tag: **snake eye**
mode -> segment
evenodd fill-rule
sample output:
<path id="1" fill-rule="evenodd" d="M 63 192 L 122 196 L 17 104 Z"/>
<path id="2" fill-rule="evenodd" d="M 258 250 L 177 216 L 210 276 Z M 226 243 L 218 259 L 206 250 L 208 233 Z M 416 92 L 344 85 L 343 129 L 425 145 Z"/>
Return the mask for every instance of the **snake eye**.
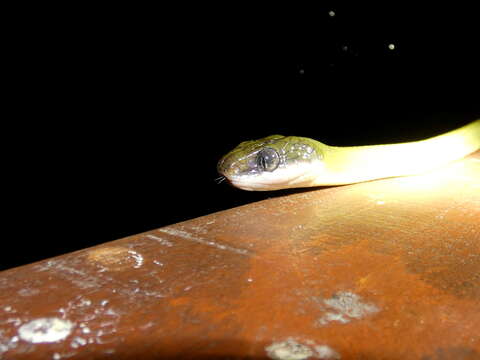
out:
<path id="1" fill-rule="evenodd" d="M 262 171 L 267 171 L 271 172 L 275 170 L 278 166 L 280 161 L 279 156 L 279 155 L 276 150 L 267 147 L 258 152 L 256 159 L 257 164 L 258 168 Z"/>

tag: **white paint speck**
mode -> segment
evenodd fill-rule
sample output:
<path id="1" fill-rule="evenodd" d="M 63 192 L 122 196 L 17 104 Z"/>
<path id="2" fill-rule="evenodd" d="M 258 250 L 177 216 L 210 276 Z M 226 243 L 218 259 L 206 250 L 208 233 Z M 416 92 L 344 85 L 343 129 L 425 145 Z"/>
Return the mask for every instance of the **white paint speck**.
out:
<path id="1" fill-rule="evenodd" d="M 59 353 L 55 353 L 52 355 L 52 359 L 55 360 L 60 360 L 62 358 L 60 354 Z"/>
<path id="2" fill-rule="evenodd" d="M 330 347 L 324 344 L 320 345 L 315 344 L 315 342 L 311 340 L 307 340 L 300 342 L 292 338 L 288 338 L 287 340 L 273 343 L 265 348 L 265 350 L 270 358 L 276 360 L 305 360 L 311 358 L 330 360 L 338 360 L 342 358 L 339 353 Z"/>
<path id="3" fill-rule="evenodd" d="M 335 321 L 342 323 L 347 323 L 354 319 L 360 319 L 370 314 L 378 313 L 381 310 L 373 304 L 362 302 L 361 297 L 351 292 L 343 292 L 343 291 L 335 294 L 330 298 L 322 300 L 329 310 L 324 316 L 317 320 L 317 325 L 326 325 L 328 322 Z"/>
<path id="4" fill-rule="evenodd" d="M 180 237 L 183 239 L 198 243 L 209 246 L 214 247 L 218 249 L 225 250 L 239 254 L 245 255 L 249 255 L 250 251 L 233 247 L 232 246 L 220 244 L 210 240 L 207 240 L 201 237 L 192 234 L 188 232 L 172 228 L 163 228 L 156 231 L 168 234 L 174 236 Z"/>
<path id="5" fill-rule="evenodd" d="M 271 359 L 280 360 L 303 360 L 308 358 L 314 355 L 313 351 L 309 346 L 301 344 L 292 339 L 287 339 L 286 341 L 280 342 L 276 342 L 270 345 L 265 348 L 267 354 Z"/>
<path id="6" fill-rule="evenodd" d="M 145 324 L 140 326 L 139 329 L 143 331 L 144 330 L 146 330 L 151 327 L 155 325 L 155 323 L 151 321 Z"/>
<path id="7" fill-rule="evenodd" d="M 253 279 L 252 278 L 248 278 L 247 281 L 249 282 L 253 282 Z"/>
<path id="8" fill-rule="evenodd" d="M 157 260 L 154 260 L 153 263 L 160 266 L 164 266 L 165 265 L 161 262 Z"/>
<path id="9" fill-rule="evenodd" d="M 150 296 L 159 298 L 163 298 L 167 296 L 166 295 L 162 293 L 154 291 L 144 291 L 144 293 L 146 296 Z"/>
<path id="10" fill-rule="evenodd" d="M 11 342 L 14 343 L 18 342 L 19 341 L 19 337 L 18 336 L 14 336 L 11 338 Z"/>
<path id="11" fill-rule="evenodd" d="M 87 340 L 81 337 L 78 337 L 78 336 L 74 338 L 70 344 L 71 347 L 73 348 L 77 348 L 83 346 L 87 344 Z"/>
<path id="12" fill-rule="evenodd" d="M 40 292 L 38 289 L 32 288 L 25 288 L 23 289 L 19 289 L 17 293 L 21 296 L 31 296 L 36 294 Z"/>
<path id="13" fill-rule="evenodd" d="M 22 340 L 32 343 L 45 343 L 56 342 L 64 339 L 69 336 L 74 326 L 72 322 L 58 318 L 40 318 L 31 321 L 21 326 L 18 330 L 19 335 Z"/>
<path id="14" fill-rule="evenodd" d="M 327 345 L 319 345 L 314 347 L 318 357 L 321 359 L 339 359 L 341 358 L 340 354 Z"/>
<path id="15" fill-rule="evenodd" d="M 171 242 L 167 240 L 151 234 L 148 234 L 145 236 L 151 239 L 155 240 L 161 244 L 162 245 L 167 247 L 171 247 L 175 245 Z"/>
<path id="16" fill-rule="evenodd" d="M 117 316 L 117 317 L 119 316 L 117 312 L 116 312 L 111 308 L 110 308 L 106 310 L 105 313 L 106 315 L 113 316 Z"/>
<path id="17" fill-rule="evenodd" d="M 379 200 L 375 203 L 378 205 L 384 205 L 385 203 L 385 201 Z"/>
<path id="18" fill-rule="evenodd" d="M 330 307 L 350 317 L 355 318 L 360 318 L 367 314 L 372 313 L 380 311 L 375 305 L 361 302 L 361 297 L 353 293 L 349 292 L 339 292 L 330 298 L 324 300 L 324 303 Z"/>
<path id="19" fill-rule="evenodd" d="M 129 250 L 128 253 L 132 256 L 135 261 L 135 265 L 132 267 L 136 268 L 140 268 L 143 264 L 144 260 L 143 256 L 139 253 L 135 251 L 131 250 Z"/>
<path id="20" fill-rule="evenodd" d="M 12 307 L 10 306 L 6 306 L 3 308 L 5 312 L 11 312 L 12 311 Z"/>
<path id="21" fill-rule="evenodd" d="M 86 299 L 82 298 L 82 300 L 81 298 L 77 304 L 74 304 L 78 307 L 90 306 L 93 303 L 88 299 Z"/>
<path id="22" fill-rule="evenodd" d="M 324 316 L 317 320 L 317 324 L 321 325 L 325 325 L 332 321 L 336 321 L 344 324 L 350 322 L 350 319 L 346 318 L 343 314 L 330 312 L 327 312 Z"/>

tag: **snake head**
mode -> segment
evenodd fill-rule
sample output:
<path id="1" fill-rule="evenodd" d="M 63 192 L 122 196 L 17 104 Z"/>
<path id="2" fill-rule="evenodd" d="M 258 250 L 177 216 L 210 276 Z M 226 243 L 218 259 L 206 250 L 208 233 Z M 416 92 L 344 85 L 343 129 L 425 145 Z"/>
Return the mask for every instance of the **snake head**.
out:
<path id="1" fill-rule="evenodd" d="M 307 186 L 312 174 L 312 170 L 320 165 L 322 156 L 311 139 L 291 136 L 272 135 L 261 139 L 243 142 L 219 160 L 217 167 L 218 172 L 227 178 L 232 185 L 245 190 L 273 190 L 290 187 Z"/>

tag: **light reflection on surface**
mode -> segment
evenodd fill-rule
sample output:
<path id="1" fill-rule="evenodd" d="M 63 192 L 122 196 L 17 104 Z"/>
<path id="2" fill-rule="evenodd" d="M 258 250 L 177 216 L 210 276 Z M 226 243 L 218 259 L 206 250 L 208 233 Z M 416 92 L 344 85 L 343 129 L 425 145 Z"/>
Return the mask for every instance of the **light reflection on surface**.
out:
<path id="1" fill-rule="evenodd" d="M 432 192 L 440 190 L 445 191 L 459 190 L 458 187 L 462 187 L 465 190 L 471 188 L 480 188 L 480 159 L 472 157 L 468 157 L 454 162 L 431 171 L 420 175 L 403 177 L 398 179 L 398 190 L 402 192 L 407 191 L 421 191 Z M 396 191 L 394 186 L 391 191 Z"/>

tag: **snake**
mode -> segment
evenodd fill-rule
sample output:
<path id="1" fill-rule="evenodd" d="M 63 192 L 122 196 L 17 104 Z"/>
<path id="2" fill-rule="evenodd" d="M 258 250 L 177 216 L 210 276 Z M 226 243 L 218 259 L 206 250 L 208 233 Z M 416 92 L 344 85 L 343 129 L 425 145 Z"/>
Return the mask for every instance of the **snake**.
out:
<path id="1" fill-rule="evenodd" d="M 244 190 L 257 191 L 276 190 L 289 188 L 343 185 L 385 178 L 413 175 L 424 173 L 456 160 L 460 159 L 480 149 L 480 118 L 464 126 L 440 135 L 417 141 L 375 145 L 347 146 L 331 146 L 307 137 L 273 135 L 256 140 L 244 141 L 221 158 L 217 165 L 217 172 L 234 186 Z"/>

